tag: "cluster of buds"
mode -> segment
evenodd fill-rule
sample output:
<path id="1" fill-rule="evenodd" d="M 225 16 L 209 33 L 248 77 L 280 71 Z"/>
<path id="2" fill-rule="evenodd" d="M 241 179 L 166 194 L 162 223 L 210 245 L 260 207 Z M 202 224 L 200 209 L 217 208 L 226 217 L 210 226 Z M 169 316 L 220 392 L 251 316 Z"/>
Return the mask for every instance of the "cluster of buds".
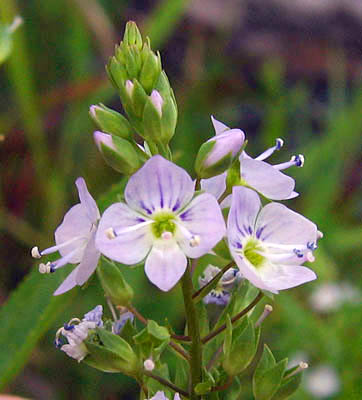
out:
<path id="1" fill-rule="evenodd" d="M 107 71 L 111 81 L 118 91 L 121 99 L 122 104 L 132 126 L 139 135 L 143 137 L 154 154 L 158 152 L 165 156 L 169 156 L 168 144 L 174 134 L 177 120 L 177 107 L 174 95 L 166 74 L 162 69 L 160 54 L 152 51 L 149 38 L 143 41 L 135 22 L 128 22 L 125 31 L 123 41 L 116 47 L 115 54 L 111 59 L 107 67 Z"/>

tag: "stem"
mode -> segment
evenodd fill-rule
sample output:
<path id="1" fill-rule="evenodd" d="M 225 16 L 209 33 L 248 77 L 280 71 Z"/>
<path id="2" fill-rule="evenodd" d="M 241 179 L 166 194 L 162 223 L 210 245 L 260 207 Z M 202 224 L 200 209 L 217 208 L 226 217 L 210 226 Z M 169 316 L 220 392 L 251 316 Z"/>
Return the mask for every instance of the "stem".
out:
<path id="1" fill-rule="evenodd" d="M 201 186 L 201 178 L 197 178 L 195 184 L 195 188 L 196 192 L 198 190 L 200 190 Z"/>
<path id="2" fill-rule="evenodd" d="M 190 361 L 190 357 L 188 353 L 179 345 L 172 341 L 169 342 L 170 347 L 171 347 L 183 357 L 186 361 Z"/>
<path id="3" fill-rule="evenodd" d="M 148 322 L 146 318 L 141 314 L 137 311 L 137 309 L 130 304 L 127 307 L 128 310 L 135 315 L 138 320 L 145 325 L 147 325 Z"/>
<path id="4" fill-rule="evenodd" d="M 264 294 L 260 291 L 256 298 L 244 309 L 239 313 L 234 316 L 231 320 L 232 324 L 238 320 L 245 315 L 262 299 L 263 295 Z M 203 344 L 204 344 L 211 340 L 212 339 L 224 330 L 226 329 L 226 324 L 224 324 L 217 329 L 211 332 L 207 335 L 201 340 Z"/>
<path id="5" fill-rule="evenodd" d="M 110 299 L 108 298 L 110 297 L 106 297 L 106 301 L 108 306 L 110 310 L 114 321 L 117 321 L 118 318 L 116 312 L 112 303 Z"/>
<path id="6" fill-rule="evenodd" d="M 168 387 L 175 392 L 180 394 L 185 397 L 189 398 L 189 394 L 182 389 L 178 387 L 171 382 L 159 376 L 153 374 L 152 372 L 148 371 L 146 371 L 142 372 L 147 376 L 157 381 L 163 385 L 167 387 Z"/>
<path id="7" fill-rule="evenodd" d="M 214 387 L 211 390 L 211 392 L 219 391 L 223 391 L 230 387 L 233 381 L 233 377 L 231 376 L 229 376 L 225 384 L 220 386 Z"/>
<path id="8" fill-rule="evenodd" d="M 171 337 L 174 339 L 178 341 L 185 342 L 189 342 L 191 341 L 191 337 L 186 335 L 183 335 L 171 334 Z"/>
<path id="9" fill-rule="evenodd" d="M 205 297 L 216 285 L 218 281 L 222 278 L 223 274 L 228 270 L 234 265 L 234 261 L 233 261 L 228 264 L 211 280 L 205 285 L 204 286 L 194 293 L 192 297 L 195 303 L 196 303 L 201 300 L 201 298 Z"/>
<path id="10" fill-rule="evenodd" d="M 190 369 L 191 379 L 190 396 L 191 400 L 195 400 L 199 398 L 194 391 L 196 385 L 202 381 L 202 345 L 200 335 L 199 321 L 194 302 L 192 298 L 193 286 L 189 267 L 184 274 L 181 280 L 182 289 L 184 301 L 188 330 L 191 339 L 190 358 Z"/>

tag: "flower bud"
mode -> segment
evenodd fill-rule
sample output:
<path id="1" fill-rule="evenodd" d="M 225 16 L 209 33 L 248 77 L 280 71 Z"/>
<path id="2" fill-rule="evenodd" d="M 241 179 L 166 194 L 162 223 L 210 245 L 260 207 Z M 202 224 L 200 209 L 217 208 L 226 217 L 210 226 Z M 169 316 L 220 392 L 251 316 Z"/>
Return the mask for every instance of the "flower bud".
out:
<path id="1" fill-rule="evenodd" d="M 133 21 L 128 21 L 126 25 L 123 41 L 129 46 L 133 46 L 132 45 L 136 46 L 136 48 L 141 49 L 142 47 L 142 38 L 139 30 L 136 23 Z"/>
<path id="2" fill-rule="evenodd" d="M 210 139 L 201 146 L 196 159 L 195 165 L 195 169 L 199 178 L 210 178 L 220 174 L 227 170 L 231 165 L 234 159 L 240 151 L 244 142 L 245 136 L 243 132 L 239 129 L 230 129 L 221 133 Z"/>
<path id="3" fill-rule="evenodd" d="M 92 105 L 90 108 L 90 115 L 93 120 L 97 126 L 101 131 L 106 133 L 115 135 L 125 139 L 130 139 L 132 134 L 132 129 L 127 119 L 117 112 L 108 108 L 102 104 L 98 105 Z"/>
<path id="4" fill-rule="evenodd" d="M 94 139 L 97 146 L 107 164 L 119 172 L 126 175 L 130 175 L 137 171 L 142 165 L 135 148 L 130 142 L 117 136 L 113 136 L 96 130 L 94 133 Z"/>
<path id="5" fill-rule="evenodd" d="M 114 263 L 107 260 L 106 258 L 102 257 L 100 264 L 97 269 L 97 273 L 104 291 L 107 296 L 108 296 L 114 305 L 121 306 L 127 306 L 131 301 L 134 295 L 133 289 L 131 287 L 125 280 L 120 270 Z"/>

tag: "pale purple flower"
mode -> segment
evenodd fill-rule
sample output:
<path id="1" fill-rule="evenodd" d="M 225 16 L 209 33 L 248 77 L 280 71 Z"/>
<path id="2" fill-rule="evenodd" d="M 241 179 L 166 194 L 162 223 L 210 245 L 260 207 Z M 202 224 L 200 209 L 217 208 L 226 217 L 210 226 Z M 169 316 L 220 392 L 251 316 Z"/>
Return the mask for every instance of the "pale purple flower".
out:
<path id="1" fill-rule="evenodd" d="M 249 156 L 244 150 L 239 158 L 240 166 L 241 184 L 257 191 L 265 197 L 274 200 L 284 200 L 296 197 L 298 193 L 294 191 L 295 185 L 295 180 L 280 171 L 293 166 L 302 167 L 304 163 L 304 157 L 300 155 L 293 156 L 290 161 L 280 164 L 272 165 L 264 161 L 266 159 L 283 146 L 283 140 L 278 138 L 275 145 L 264 152 L 254 159 Z M 206 191 L 214 195 L 218 198 L 223 194 L 226 188 L 226 172 L 209 179 L 201 180 L 201 188 Z M 230 204 L 230 197 L 229 201 L 225 203 L 225 206 Z"/>
<path id="2" fill-rule="evenodd" d="M 223 274 L 222 278 L 219 281 L 215 288 L 210 291 L 203 299 L 205 304 L 214 304 L 224 306 L 229 302 L 231 296 L 231 292 L 234 287 L 242 280 L 242 276 L 239 270 L 235 268 L 231 268 Z M 199 284 L 200 288 L 201 288 L 208 284 L 221 270 L 217 267 L 212 265 L 208 265 L 204 272 L 202 276 L 199 277 Z"/>
<path id="3" fill-rule="evenodd" d="M 163 391 L 159 391 L 151 398 L 147 400 L 169 400 L 166 396 L 164 392 Z M 181 399 L 178 393 L 176 393 L 173 400 L 181 400 Z"/>
<path id="4" fill-rule="evenodd" d="M 103 307 L 99 305 L 92 310 L 84 315 L 84 319 L 73 318 L 61 328 L 56 333 L 55 345 L 63 351 L 70 357 L 74 358 L 79 362 L 83 360 L 88 353 L 87 347 L 85 345 L 83 341 L 87 339 L 90 330 L 93 330 L 98 327 L 103 327 L 102 315 L 103 313 Z M 65 344 L 61 336 L 66 339 Z"/>
<path id="5" fill-rule="evenodd" d="M 124 327 L 128 320 L 132 323 L 134 319 L 134 314 L 130 312 L 126 312 L 122 314 L 119 319 L 114 322 L 112 326 L 112 332 L 115 334 L 119 335 Z"/>
<path id="6" fill-rule="evenodd" d="M 181 168 L 157 155 L 146 162 L 143 167 L 130 178 L 125 190 L 125 203 L 116 203 L 109 207 L 104 213 L 100 221 L 96 239 L 97 248 L 107 257 L 124 264 L 133 265 L 145 260 L 145 272 L 150 281 L 164 291 L 170 290 L 184 274 L 187 264 L 187 257 L 194 258 L 200 257 L 208 252 L 221 240 L 225 233 L 225 225 L 220 208 L 215 198 L 209 194 L 201 194 L 195 197 L 195 184 L 187 173 Z"/>
<path id="7" fill-rule="evenodd" d="M 62 224 L 55 230 L 55 239 L 56 245 L 42 251 L 39 251 L 37 246 L 32 249 L 32 257 L 37 258 L 59 251 L 61 258 L 53 262 L 43 263 L 38 266 L 41 273 L 52 273 L 69 263 L 74 264 L 79 264 L 68 276 L 53 295 L 58 295 L 66 292 L 77 285 L 81 286 L 87 281 L 97 267 L 100 253 L 95 246 L 95 235 L 100 214 L 96 203 L 89 193 L 85 182 L 83 178 L 79 178 L 75 181 L 78 191 L 80 202 L 72 207 L 65 215 Z"/>
<path id="8" fill-rule="evenodd" d="M 261 289 L 276 293 L 280 290 L 291 288 L 312 280 L 316 279 L 315 272 L 301 265 L 306 261 L 314 261 L 313 251 L 317 248 L 316 242 L 319 235 L 316 225 L 304 217 L 298 214 L 279 203 L 270 203 L 261 209 L 261 203 L 259 197 L 255 191 L 244 187 L 234 187 L 233 190 L 231 206 L 228 218 L 228 242 L 231 253 L 244 278 L 248 279 L 253 285 Z"/>

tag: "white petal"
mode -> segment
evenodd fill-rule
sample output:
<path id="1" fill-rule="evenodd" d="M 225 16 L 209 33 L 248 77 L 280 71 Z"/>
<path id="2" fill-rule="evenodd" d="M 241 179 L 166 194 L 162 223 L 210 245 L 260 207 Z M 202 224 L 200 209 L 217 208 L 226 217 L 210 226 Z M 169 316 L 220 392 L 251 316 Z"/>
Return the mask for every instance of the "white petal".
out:
<path id="1" fill-rule="evenodd" d="M 66 213 L 62 222 L 55 231 L 55 239 L 57 246 L 76 237 L 80 237 L 81 238 L 58 250 L 63 257 L 76 249 L 80 250 L 68 261 L 71 263 L 79 263 L 83 255 L 83 251 L 86 245 L 93 225 L 88 216 L 88 211 L 83 204 L 76 204 Z"/>
<path id="2" fill-rule="evenodd" d="M 164 291 L 168 291 L 176 284 L 183 275 L 187 266 L 187 261 L 186 257 L 177 244 L 174 242 L 172 243 L 158 243 L 153 246 L 151 251 L 146 260 L 145 267 L 145 272 L 150 281 L 160 289 Z"/>
<path id="3" fill-rule="evenodd" d="M 293 191 L 295 184 L 294 179 L 273 168 L 271 165 L 263 161 L 260 161 L 249 158 L 241 157 L 241 175 L 248 185 L 256 190 L 266 197 L 273 200 L 281 200 L 289 198 L 289 197 Z"/>
<path id="4" fill-rule="evenodd" d="M 208 252 L 224 237 L 226 230 L 224 219 L 219 205 L 214 197 L 206 192 L 196 197 L 191 202 L 179 215 L 180 222 L 192 235 L 199 236 L 200 240 L 200 245 L 193 247 L 190 246 L 189 241 L 178 232 L 177 233 L 177 239 L 179 242 L 180 246 L 187 256 L 193 258 L 200 257 Z"/>
<path id="5" fill-rule="evenodd" d="M 279 244 L 306 245 L 308 242 L 315 243 L 317 239 L 317 228 L 315 224 L 303 216 L 278 203 L 270 203 L 262 209 L 258 217 L 256 228 L 257 236 L 267 243 Z"/>
<path id="6" fill-rule="evenodd" d="M 55 296 L 60 295 L 72 289 L 76 286 L 77 286 L 76 278 L 77 272 L 78 274 L 79 267 L 76 267 L 67 277 L 58 288 L 54 293 Z"/>
<path id="7" fill-rule="evenodd" d="M 241 248 L 241 243 L 244 238 L 253 234 L 255 225 L 255 221 L 261 205 L 260 198 L 256 192 L 247 188 L 238 186 L 233 188 L 230 212 L 228 218 L 228 234 L 227 234 L 230 248 Z"/>
<path id="8" fill-rule="evenodd" d="M 126 205 L 122 203 L 117 203 L 110 206 L 103 214 L 100 220 L 96 236 L 96 246 L 101 253 L 118 262 L 130 265 L 138 263 L 144 259 L 152 246 L 153 238 L 151 232 L 150 225 L 144 226 L 145 217 L 132 210 Z M 107 235 L 107 231 L 110 227 L 119 231 L 134 226 L 133 230 L 120 234 L 111 240 Z"/>
<path id="9" fill-rule="evenodd" d="M 201 182 L 201 189 L 213 195 L 217 199 L 225 192 L 226 188 L 226 177 L 227 173 L 225 171 L 225 173 L 218 175 L 208 179 L 202 179 Z"/>
<path id="10" fill-rule="evenodd" d="M 191 199 L 194 193 L 194 183 L 186 171 L 160 156 L 156 155 L 146 162 L 143 167 L 130 178 L 125 190 L 125 198 L 127 203 L 131 208 L 140 212 L 145 215 L 149 215 L 156 211 L 163 209 L 172 211 L 176 211 L 184 207 Z"/>
<path id="11" fill-rule="evenodd" d="M 83 285 L 90 277 L 93 273 L 97 266 L 100 255 L 100 252 L 96 249 L 95 244 L 95 231 L 91 237 L 84 251 L 83 257 L 81 263 L 79 264 L 78 271 L 76 277 L 76 281 L 78 285 Z"/>
<path id="12" fill-rule="evenodd" d="M 98 207 L 95 201 L 88 191 L 85 181 L 82 177 L 78 177 L 75 183 L 77 187 L 80 201 L 82 205 L 84 205 L 87 210 L 89 218 L 92 222 L 96 222 L 100 217 L 100 215 Z"/>
<path id="13" fill-rule="evenodd" d="M 263 267 L 261 272 L 262 278 L 266 286 L 272 288 L 274 291 L 283 290 L 298 286 L 305 283 L 316 279 L 317 277 L 315 273 L 308 268 L 302 266 L 286 265 L 273 265 L 269 267 L 269 264 L 267 267 Z"/>
<path id="14" fill-rule="evenodd" d="M 217 136 L 225 131 L 230 129 L 230 128 L 221 122 L 217 120 L 212 116 L 211 117 L 212 123 L 214 127 L 215 133 Z"/>

